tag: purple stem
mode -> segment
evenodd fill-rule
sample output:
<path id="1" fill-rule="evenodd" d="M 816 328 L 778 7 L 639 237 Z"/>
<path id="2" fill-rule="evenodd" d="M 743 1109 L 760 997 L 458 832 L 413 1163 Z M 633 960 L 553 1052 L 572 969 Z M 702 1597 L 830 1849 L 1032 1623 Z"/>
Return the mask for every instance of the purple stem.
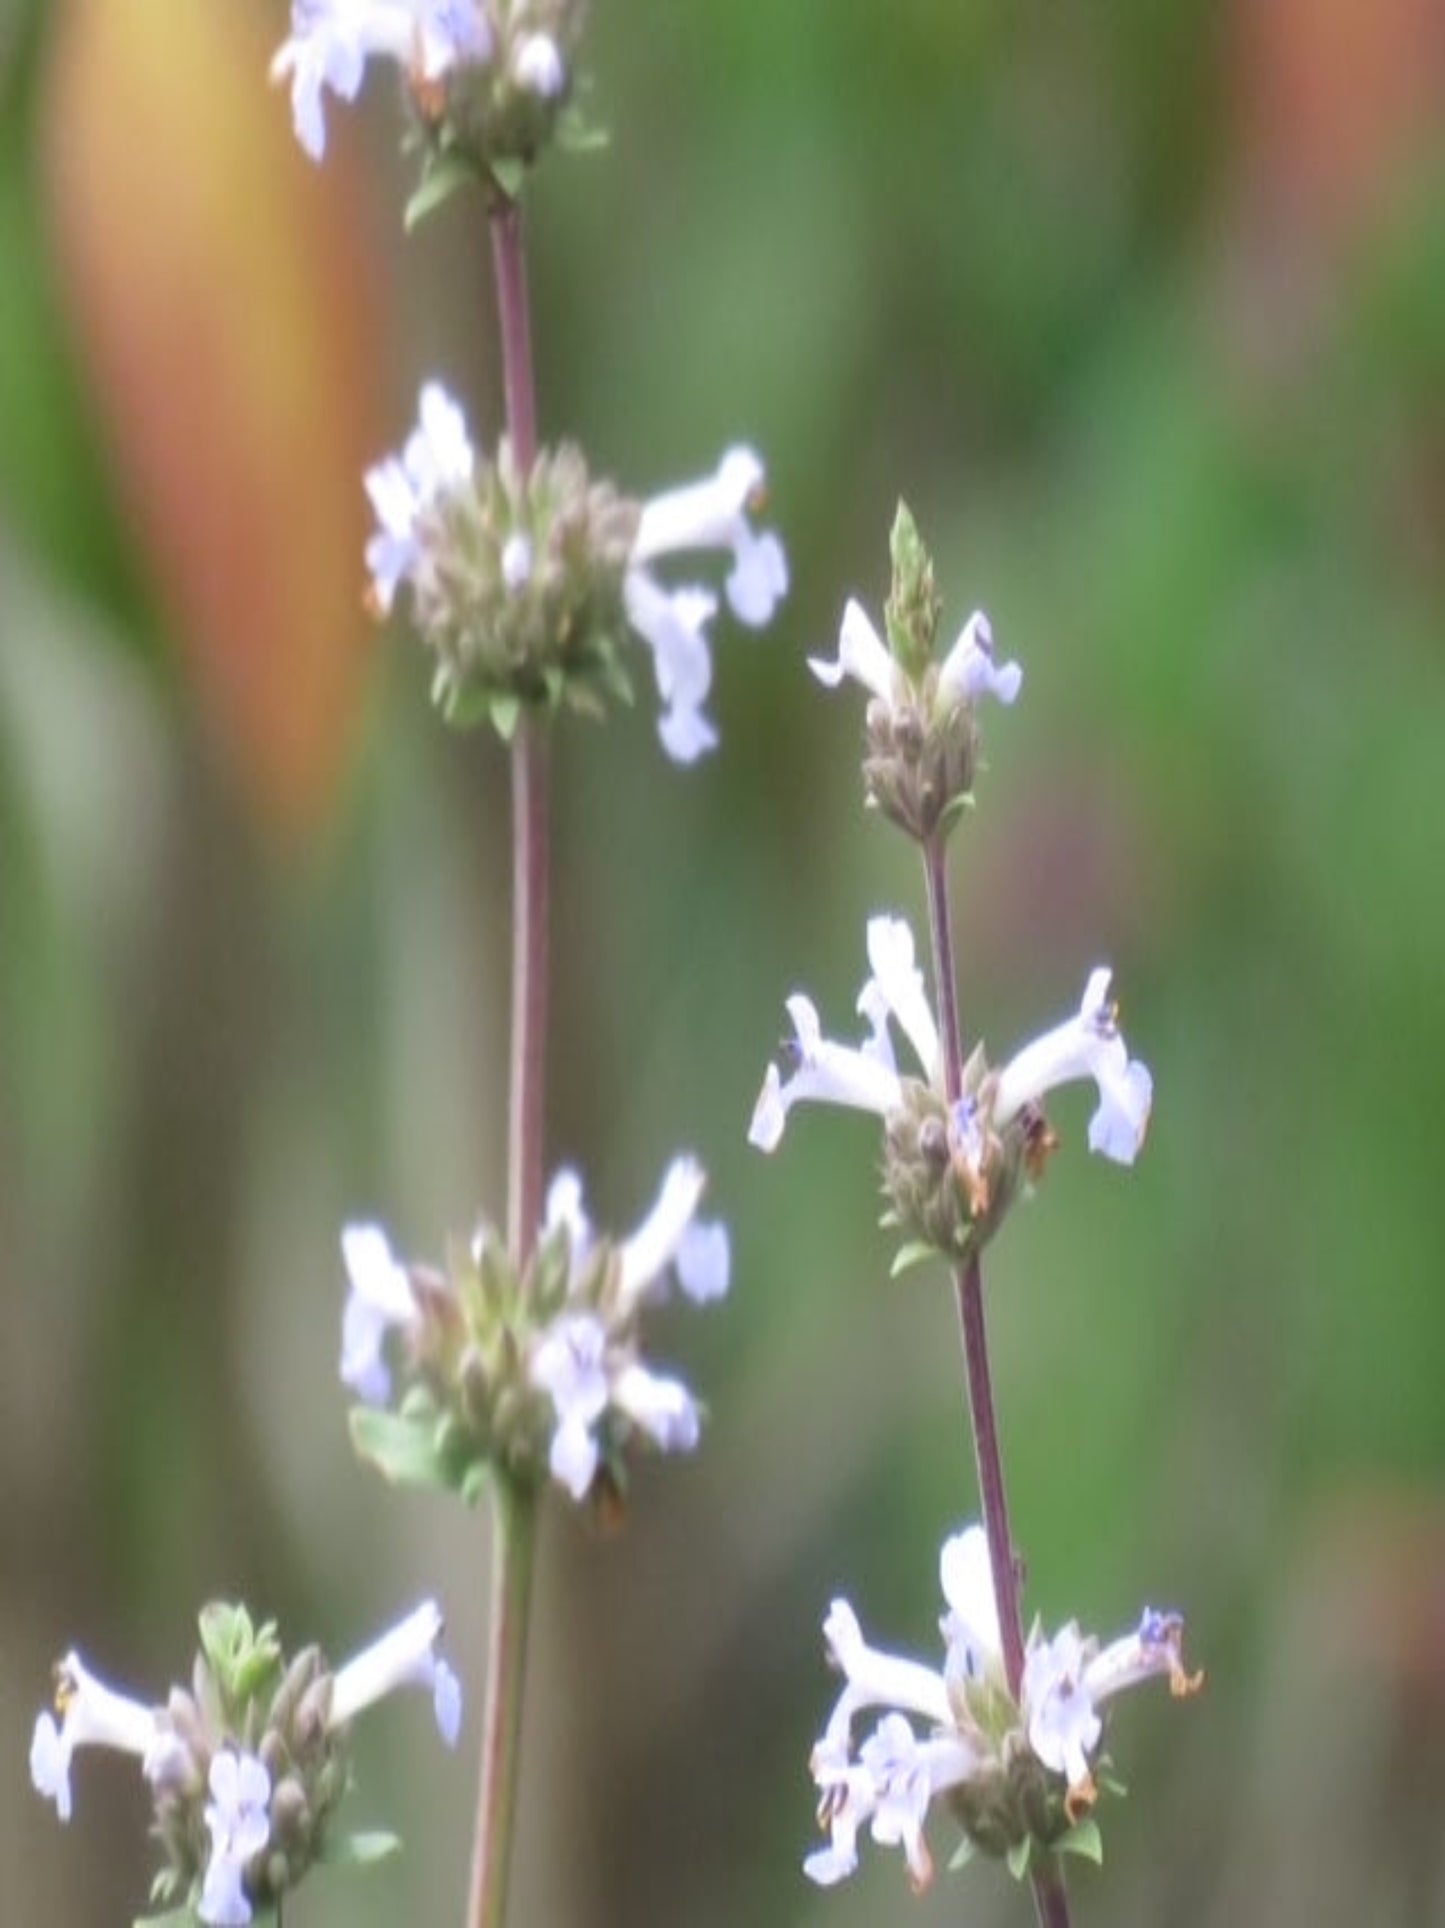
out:
<path id="1" fill-rule="evenodd" d="M 987 1345 L 981 1265 L 977 1255 L 953 1268 L 979 1488 L 1007 1681 L 1011 1694 L 1017 1702 L 1025 1662 L 1018 1571 L 1013 1550 Z M 923 848 L 939 1014 L 946 1098 L 951 1107 L 961 1095 L 963 1055 L 947 877 L 946 844 L 937 834 Z M 1068 1901 L 1055 1863 L 1035 1867 L 1031 1879 L 1040 1928 L 1070 1928 Z"/>
<path id="2" fill-rule="evenodd" d="M 510 1253 L 520 1269 L 528 1260 L 542 1215 L 545 1058 L 548 981 L 549 800 L 547 742 L 544 727 L 524 714 L 512 743 L 513 846 L 513 914 L 512 1011 L 508 1120 L 507 1236 Z M 479 1793 L 466 1921 L 468 1928 L 504 1928 L 520 1760 L 523 1698 L 537 1509 L 535 1495 L 497 1467 L 492 1481 L 493 1557 Z M 500 328 L 507 431 L 520 474 L 528 478 L 536 458 L 536 413 L 521 210 L 498 190 L 491 203 L 490 220 Z"/>

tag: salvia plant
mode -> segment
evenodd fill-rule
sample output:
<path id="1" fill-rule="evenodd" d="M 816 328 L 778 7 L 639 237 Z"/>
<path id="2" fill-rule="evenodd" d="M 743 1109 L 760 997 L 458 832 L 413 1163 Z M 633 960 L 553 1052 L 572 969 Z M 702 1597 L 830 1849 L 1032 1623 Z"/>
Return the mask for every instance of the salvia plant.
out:
<path id="1" fill-rule="evenodd" d="M 550 144 L 597 146 L 581 110 L 581 0 L 292 0 L 290 32 L 272 62 L 305 154 L 324 160 L 328 115 L 380 68 L 399 83 L 405 146 L 417 171 L 404 219 L 419 222 L 464 192 L 486 209 L 502 352 L 502 427 L 478 438 L 440 377 L 421 387 L 414 426 L 361 477 L 376 523 L 364 554 L 367 608 L 421 645 L 436 709 L 450 726 L 486 728 L 506 747 L 513 775 L 513 1000 L 506 1207 L 445 1238 L 432 1262 L 399 1257 L 380 1223 L 343 1228 L 340 1369 L 357 1454 L 393 1484 L 488 1498 L 494 1529 L 477 1809 L 465 1928 L 499 1928 L 506 1915 L 537 1510 L 548 1493 L 615 1519 L 635 1453 L 694 1449 L 704 1413 L 688 1387 L 645 1355 L 647 1313 L 672 1290 L 703 1306 L 729 1289 L 726 1227 L 699 1215 L 706 1175 L 691 1154 L 674 1156 L 637 1227 L 619 1235 L 592 1225 L 576 1170 L 545 1171 L 542 1095 L 548 995 L 549 753 L 564 712 L 602 718 L 650 658 L 662 751 L 683 766 L 713 750 L 711 639 L 724 611 L 750 629 L 768 625 L 789 588 L 785 549 L 766 525 L 764 462 L 739 441 L 695 479 L 642 496 L 609 479 L 576 444 L 538 442 L 522 214 L 526 175 Z M 926 1826 L 950 1829 L 953 1865 L 990 1855 L 1030 1882 L 1042 1922 L 1068 1923 L 1061 1857 L 1101 1855 L 1096 1805 L 1113 1782 L 1104 1725 L 1121 1691 L 1156 1677 L 1189 1694 L 1180 1614 L 1151 1607 L 1105 1642 L 1075 1624 L 1024 1629 L 985 1335 L 981 1255 L 1059 1148 L 1044 1099 L 1073 1079 L 1095 1086 L 1089 1148 L 1126 1167 L 1141 1151 L 1153 1099 L 1151 1073 L 1124 1045 L 1106 964 L 1090 971 L 1076 1010 L 1008 1054 L 966 1044 L 959 1022 L 946 846 L 975 797 L 983 706 L 1016 702 L 1023 672 L 997 656 L 988 618 L 976 612 L 945 648 L 932 562 L 906 509 L 898 509 L 882 635 L 858 601 L 846 603 L 835 656 L 809 659 L 819 683 L 864 689 L 864 800 L 918 848 L 927 892 L 933 997 L 907 920 L 884 912 L 869 919 L 857 1041 L 835 1042 L 804 992 L 786 1000 L 792 1035 L 764 1078 L 748 1137 L 772 1153 L 796 1104 L 831 1101 L 879 1119 L 884 1221 L 898 1236 L 895 1270 L 942 1260 L 957 1294 L 982 1517 L 942 1545 L 940 1651 L 921 1661 L 872 1647 L 847 1599 L 834 1599 L 823 1622 L 827 1657 L 844 1683 L 810 1758 L 824 1840 L 803 1866 L 823 1886 L 853 1874 L 862 1833 L 902 1851 L 915 1888 L 934 1877 Z M 75 1752 L 101 1744 L 135 1756 L 148 1789 L 159 1856 L 150 1921 L 234 1925 L 275 1920 L 314 1863 L 379 1861 L 394 1837 L 340 1830 L 353 1718 L 396 1687 L 422 1687 L 448 1746 L 461 1731 L 461 1685 L 439 1649 L 443 1613 L 429 1598 L 354 1659 L 335 1669 L 315 1644 L 290 1652 L 241 1605 L 207 1605 L 188 1681 L 155 1702 L 108 1687 L 74 1651 L 56 1664 L 53 1706 L 36 1720 L 29 1763 L 34 1786 L 69 1821 Z M 698 582 L 689 569 L 711 553 L 721 561 Z"/>

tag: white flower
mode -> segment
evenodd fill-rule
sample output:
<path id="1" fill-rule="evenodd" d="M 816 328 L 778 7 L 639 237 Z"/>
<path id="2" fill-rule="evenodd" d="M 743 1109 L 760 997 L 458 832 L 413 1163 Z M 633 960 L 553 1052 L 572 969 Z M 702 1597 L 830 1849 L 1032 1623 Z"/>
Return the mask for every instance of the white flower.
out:
<path id="1" fill-rule="evenodd" d="M 994 1110 L 994 1122 L 1002 1128 L 1025 1106 L 1063 1082 L 1090 1077 L 1098 1087 L 1099 1103 L 1088 1127 L 1089 1148 L 1121 1164 L 1131 1165 L 1142 1146 L 1152 1106 L 1152 1075 L 1141 1061 L 1131 1060 L 1117 1026 L 1117 1009 L 1108 999 L 1111 971 L 1102 965 L 1090 973 L 1078 1014 L 1026 1045 L 999 1074 Z"/>
<path id="2" fill-rule="evenodd" d="M 819 681 L 829 688 L 837 688 L 846 676 L 853 678 L 891 709 L 894 705 L 896 665 L 892 656 L 861 605 L 851 597 L 846 606 L 840 627 L 838 656 L 835 661 L 812 656 L 808 660 L 809 666 Z"/>
<path id="3" fill-rule="evenodd" d="M 694 1450 L 700 1437 L 700 1415 L 696 1404 L 685 1384 L 673 1377 L 656 1374 L 634 1360 L 618 1373 L 610 1391 L 613 1403 L 663 1451 L 681 1452 Z"/>
<path id="4" fill-rule="evenodd" d="M 809 658 L 809 667 L 824 686 L 834 689 L 849 676 L 892 711 L 906 686 L 902 672 L 862 606 L 850 598 L 841 621 L 837 659 Z M 990 623 L 981 610 L 971 616 L 939 670 L 938 695 L 944 704 L 975 703 L 987 693 L 1007 705 L 1017 698 L 1023 675 L 1017 662 L 995 666 Z"/>
<path id="5" fill-rule="evenodd" d="M 1007 706 L 1015 701 L 1022 684 L 1022 668 L 1015 662 L 997 665 L 994 658 L 992 630 L 987 614 L 977 610 L 968 620 L 941 667 L 939 677 L 939 696 L 946 701 L 974 704 L 986 693 Z"/>
<path id="6" fill-rule="evenodd" d="M 653 652 L 655 680 L 664 707 L 658 733 L 669 757 L 686 765 L 716 746 L 717 733 L 703 712 L 713 673 L 706 626 L 716 611 L 716 598 L 707 590 L 691 585 L 669 592 L 642 568 L 632 567 L 624 578 L 624 602 L 629 623 Z"/>
<path id="7" fill-rule="evenodd" d="M 865 1642 L 854 1611 L 845 1599 L 834 1600 L 824 1624 L 829 1659 L 845 1674 L 845 1684 L 809 1764 L 820 1793 L 819 1823 L 830 1832 L 829 1846 L 806 1857 L 805 1872 L 819 1885 L 832 1885 L 852 1873 L 857 1864 L 856 1837 L 865 1820 L 880 1845 L 902 1845 L 915 1887 L 927 1886 L 933 1866 L 921 1829 L 932 1796 L 969 1780 L 983 1758 L 973 1739 L 954 1730 L 948 1686 L 942 1674 L 918 1662 L 880 1652 Z M 852 1725 L 857 1713 L 875 1705 L 890 1709 L 853 1758 Z M 927 1720 L 935 1731 L 920 1741 L 902 1710 Z"/>
<path id="8" fill-rule="evenodd" d="M 340 1377 L 366 1404 L 383 1405 L 390 1397 L 391 1377 L 382 1354 L 388 1331 L 407 1325 L 418 1316 L 418 1308 L 406 1270 L 394 1258 L 384 1230 L 373 1223 L 347 1226 L 342 1233 L 342 1252 L 350 1288 L 344 1310 Z"/>
<path id="9" fill-rule="evenodd" d="M 755 533 L 746 517 L 764 501 L 765 472 L 760 458 L 748 447 L 736 446 L 725 452 L 714 475 L 653 497 L 644 506 L 632 556 L 634 564 L 645 566 L 662 556 L 687 551 L 724 548 L 731 551 L 734 565 L 726 583 L 728 600 L 739 619 L 754 627 L 766 623 L 789 585 L 786 558 L 778 537 L 770 531 Z"/>
<path id="10" fill-rule="evenodd" d="M 753 628 L 765 625 L 788 586 L 787 560 L 779 538 L 771 531 L 755 532 L 747 514 L 762 504 L 764 477 L 763 463 L 751 449 L 740 446 L 727 450 L 713 476 L 659 495 L 645 502 L 623 589 L 629 622 L 653 651 L 656 679 L 665 710 L 658 731 L 672 759 L 687 764 L 716 745 L 716 732 L 702 711 L 712 681 L 707 627 L 718 607 L 712 593 L 691 584 L 671 591 L 659 584 L 650 566 L 662 557 L 678 553 L 722 548 L 730 551 L 734 563 L 725 585 L 728 601 L 738 618 Z"/>
<path id="11" fill-rule="evenodd" d="M 1094 1703 L 1101 1704 L 1119 1692 L 1153 1677 L 1168 1678 L 1172 1695 L 1183 1698 L 1197 1691 L 1204 1681 L 1202 1673 L 1188 1674 L 1181 1659 L 1185 1623 L 1181 1614 L 1145 1608 L 1136 1630 L 1117 1639 L 1088 1659 L 1083 1681 Z"/>
<path id="12" fill-rule="evenodd" d="M 55 1706 L 61 1717 L 59 1725 L 52 1714 L 46 1711 L 37 1718 L 29 1754 L 32 1784 L 41 1795 L 54 1802 L 60 1821 L 68 1822 L 72 1812 L 70 1769 L 75 1749 L 87 1746 L 106 1746 L 138 1757 L 148 1778 L 157 1778 L 170 1756 L 170 1737 L 158 1727 L 156 1711 L 109 1687 L 89 1672 L 76 1652 L 70 1652 L 56 1667 Z"/>
<path id="13" fill-rule="evenodd" d="M 1070 1622 L 1050 1640 L 1037 1643 L 1027 1655 L 1020 1691 L 1027 1714 L 1029 1743 L 1036 1755 L 1050 1771 L 1063 1774 L 1071 1791 L 1091 1790 L 1089 1758 L 1101 1738 L 1102 1725 L 1085 1677 L 1088 1657 L 1077 1626 Z"/>
<path id="14" fill-rule="evenodd" d="M 610 1404 L 611 1390 L 607 1361 L 608 1335 L 600 1318 L 589 1312 L 564 1313 L 546 1330 L 534 1350 L 528 1368 L 533 1383 L 552 1398 L 556 1419 L 549 1460 L 552 1475 L 579 1501 L 587 1494 L 596 1472 L 600 1451 L 592 1429 Z"/>
<path id="15" fill-rule="evenodd" d="M 461 409 L 440 383 L 430 381 L 420 390 L 418 420 L 400 456 L 390 456 L 368 470 L 363 482 L 380 526 L 366 545 L 365 558 L 371 578 L 371 600 L 382 615 L 390 611 L 399 585 L 411 578 L 421 558 L 418 524 L 444 497 L 469 485 L 474 471 L 475 457 Z M 514 569 L 521 558 L 513 551 Z M 530 545 L 525 559 L 530 568 Z"/>
<path id="16" fill-rule="evenodd" d="M 1183 1623 L 1179 1616 L 1146 1611 L 1136 1631 L 1101 1650 L 1071 1622 L 1049 1641 L 1036 1634 L 1025 1660 L 1016 1727 L 1004 1732 L 978 1725 L 968 1687 L 984 1677 L 999 1696 L 1006 1693 L 998 1618 L 984 1529 L 974 1524 L 944 1542 L 939 1574 L 949 1609 L 939 1624 L 947 1647 L 944 1670 L 878 1650 L 865 1641 L 853 1608 L 843 1599 L 833 1600 L 823 1627 L 829 1659 L 844 1675 L 844 1685 L 809 1763 L 820 1794 L 819 1823 L 829 1834 L 829 1844 L 806 1858 L 805 1872 L 822 1886 L 847 1878 L 857 1866 L 857 1836 L 866 1823 L 879 1844 L 902 1846 L 915 1888 L 928 1884 L 933 1866 L 922 1831 L 932 1798 L 951 1789 L 1006 1780 L 1015 1751 L 1026 1743 L 1044 1767 L 1064 1779 L 1069 1813 L 1095 1798 L 1090 1763 L 1103 1735 L 1098 1707 L 1120 1689 L 1152 1676 L 1167 1676 L 1176 1695 L 1194 1692 L 1202 1677 L 1186 1675 L 1181 1662 Z M 884 1709 L 872 1736 L 856 1746 L 852 1727 L 860 1711 Z"/>
<path id="17" fill-rule="evenodd" d="M 551 36 L 543 33 L 532 33 L 524 36 L 516 43 L 511 59 L 512 74 L 517 85 L 547 101 L 556 100 L 566 87 L 566 70 L 558 45 Z"/>
<path id="18" fill-rule="evenodd" d="M 792 1067 L 786 1079 L 770 1064 L 751 1120 L 748 1137 L 756 1148 L 770 1152 L 780 1143 L 788 1110 L 798 1101 L 822 1101 L 887 1115 L 902 1102 L 902 1087 L 887 1024 L 893 1018 L 911 1042 L 927 1080 L 936 1081 L 941 1063 L 937 1028 L 915 960 L 912 932 L 904 920 L 879 915 L 868 922 L 867 943 L 871 974 L 858 996 L 857 1008 L 870 1025 L 870 1036 L 859 1046 L 845 1046 L 823 1038 L 817 1010 L 806 996 L 797 992 L 785 1002 L 796 1033 L 787 1053 Z"/>
<path id="19" fill-rule="evenodd" d="M 270 1775 L 259 1757 L 227 1747 L 213 1755 L 208 1780 L 211 1797 L 203 1816 L 212 1842 L 197 1911 L 200 1919 L 218 1928 L 244 1928 L 253 1912 L 242 1883 L 246 1863 L 266 1847 L 270 1834 L 269 1809 L 271 1790 Z"/>
<path id="20" fill-rule="evenodd" d="M 548 1454 L 551 1473 L 578 1502 L 587 1496 L 602 1460 L 602 1422 L 612 1410 L 665 1451 L 690 1451 L 698 1442 L 701 1418 L 696 1402 L 681 1380 L 652 1372 L 639 1360 L 633 1323 L 641 1305 L 664 1294 L 669 1276 L 674 1274 L 684 1294 L 699 1305 L 722 1296 L 728 1288 L 730 1255 L 726 1229 L 720 1222 L 699 1222 L 695 1215 L 706 1181 L 697 1159 L 683 1154 L 668 1166 L 657 1200 L 640 1226 L 618 1246 L 616 1295 L 602 1312 L 580 1302 L 596 1240 L 584 1209 L 580 1178 L 571 1170 L 560 1171 L 549 1186 L 543 1236 L 565 1227 L 569 1241 L 568 1305 L 538 1337 L 527 1364 L 531 1383 L 551 1399 L 556 1420 Z"/>
<path id="21" fill-rule="evenodd" d="M 460 1685 L 452 1669 L 436 1650 L 445 1623 L 436 1601 L 427 1600 L 337 1672 L 333 1682 L 330 1725 L 340 1726 L 387 1694 L 404 1686 L 419 1686 L 431 1694 L 438 1731 L 448 1746 L 456 1745 L 461 1721 Z"/>
<path id="22" fill-rule="evenodd" d="M 949 1610 L 939 1623 L 948 1651 L 949 1676 L 967 1679 L 1002 1673 L 1002 1642 L 986 1534 L 983 1526 L 974 1524 L 946 1540 L 940 1554 L 940 1582 Z"/>
<path id="23" fill-rule="evenodd" d="M 421 81 L 436 82 L 457 65 L 485 62 L 492 52 L 491 32 L 478 0 L 292 0 L 291 33 L 272 60 L 271 78 L 278 83 L 290 78 L 295 132 L 304 150 L 316 161 L 323 157 L 325 141 L 324 93 L 329 90 L 347 102 L 357 98 L 368 59 L 377 56 L 392 59 Z"/>
<path id="24" fill-rule="evenodd" d="M 671 1162 L 652 1212 L 622 1245 L 621 1297 L 626 1311 L 664 1285 L 669 1270 L 674 1270 L 684 1294 L 696 1303 L 705 1303 L 726 1294 L 729 1274 L 729 1250 L 726 1229 L 720 1222 L 697 1223 L 694 1216 L 707 1180 L 701 1164 L 688 1154 Z"/>

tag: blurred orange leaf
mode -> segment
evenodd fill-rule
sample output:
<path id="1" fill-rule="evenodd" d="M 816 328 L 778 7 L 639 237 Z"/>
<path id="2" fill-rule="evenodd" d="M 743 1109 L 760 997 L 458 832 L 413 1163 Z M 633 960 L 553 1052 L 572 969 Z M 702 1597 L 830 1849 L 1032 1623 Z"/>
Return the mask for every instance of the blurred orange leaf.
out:
<path id="1" fill-rule="evenodd" d="M 361 470 L 377 448 L 378 326 L 358 246 L 358 195 L 338 142 L 319 171 L 295 147 L 287 100 L 268 85 L 265 18 L 250 0 L 208 0 L 202 5 L 123 7 L 109 0 L 69 0 L 55 19 L 43 107 L 43 164 L 52 229 L 78 347 L 92 379 L 123 502 L 192 680 L 257 812 L 272 829 L 292 837 L 318 822 L 343 770 L 372 644 L 359 603 L 366 522 Z"/>

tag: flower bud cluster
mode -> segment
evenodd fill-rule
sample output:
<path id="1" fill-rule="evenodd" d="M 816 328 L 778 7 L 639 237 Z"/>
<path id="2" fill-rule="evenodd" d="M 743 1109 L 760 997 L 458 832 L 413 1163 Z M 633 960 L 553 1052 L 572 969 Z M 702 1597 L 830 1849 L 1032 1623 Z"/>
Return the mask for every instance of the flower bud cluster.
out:
<path id="1" fill-rule="evenodd" d="M 379 1227 L 356 1224 L 343 1233 L 343 1254 L 351 1287 L 343 1321 L 342 1378 L 364 1403 L 352 1412 L 352 1435 L 360 1453 L 393 1480 L 444 1487 L 472 1500 L 493 1468 L 521 1486 L 535 1486 L 550 1474 L 576 1499 L 607 1507 L 625 1492 L 625 1461 L 634 1441 L 669 1450 L 691 1450 L 699 1437 L 701 1413 L 682 1381 L 650 1370 L 642 1358 L 640 1325 L 643 1308 L 663 1296 L 670 1273 L 698 1304 L 719 1297 L 728 1289 L 729 1251 L 724 1227 L 694 1220 L 705 1178 L 694 1159 L 676 1159 L 646 1222 L 625 1241 L 597 1236 L 585 1217 L 577 1175 L 563 1171 L 550 1186 L 545 1222 L 527 1266 L 519 1271 L 498 1234 L 487 1226 L 452 1257 L 445 1275 L 398 1262 Z"/>
<path id="2" fill-rule="evenodd" d="M 946 1657 L 941 1670 L 872 1648 L 847 1600 L 834 1600 L 823 1626 L 830 1660 L 844 1674 L 844 1687 L 812 1756 L 811 1769 L 820 1794 L 819 1820 L 830 1841 L 805 1860 L 806 1873 L 820 1885 L 833 1885 L 856 1869 L 858 1832 L 867 1824 L 875 1842 L 903 1847 L 914 1888 L 926 1888 L 934 1872 L 923 1824 L 935 1799 L 948 1808 L 972 1849 L 1007 1860 L 1021 1877 L 1034 1849 L 1096 1853 L 1098 1841 L 1084 1821 L 1099 1795 L 1094 1770 L 1101 1758 L 1105 1711 L 1118 1692 L 1153 1677 L 1166 1677 L 1175 1696 L 1192 1694 L 1203 1682 L 1182 1666 L 1183 1618 L 1146 1608 L 1135 1629 L 1104 1646 L 1069 1622 L 1050 1639 L 1036 1626 L 1030 1638 L 1018 1697 L 1008 1690 L 984 1529 L 973 1525 L 944 1543 L 939 1573 L 948 1610 L 940 1622 Z M 861 1711 L 885 1709 L 869 1737 L 855 1742 L 854 1724 Z"/>
<path id="3" fill-rule="evenodd" d="M 324 95 L 355 100 L 370 61 L 383 58 L 399 68 L 426 145 L 429 171 L 441 163 L 501 178 L 533 160 L 554 131 L 572 90 L 572 54 L 582 26 L 584 0 L 292 0 L 290 34 L 272 61 L 272 79 L 290 84 L 296 138 L 313 160 L 322 159 L 325 145 Z"/>
<path id="4" fill-rule="evenodd" d="M 270 1623 L 256 1629 L 244 1608 L 213 1602 L 200 1615 L 200 1645 L 189 1688 L 173 1687 L 163 1706 L 151 1707 L 106 1687 L 73 1652 L 56 1666 L 55 1713 L 38 1717 L 31 1748 L 31 1780 L 66 1822 L 71 1812 L 70 1767 L 77 1748 L 102 1744 L 138 1756 L 155 1805 L 153 1830 L 166 1859 L 153 1884 L 153 1898 L 169 1906 L 185 1904 L 205 1923 L 238 1928 L 294 1888 L 324 1849 L 340 1859 L 327 1831 L 349 1783 L 348 1723 L 356 1713 L 401 1685 L 421 1685 L 431 1693 L 442 1738 L 454 1746 L 460 1726 L 460 1691 L 454 1673 L 435 1651 L 443 1622 L 434 1602 L 426 1602 L 346 1666 L 334 1673 L 317 1647 L 307 1647 L 287 1661 Z"/>
<path id="5" fill-rule="evenodd" d="M 1091 973 L 1078 1014 L 1024 1047 L 1000 1070 L 991 1070 L 980 1047 L 964 1067 L 959 1098 L 947 1100 L 939 1030 L 915 958 L 913 935 L 904 920 L 881 915 L 868 922 L 867 947 L 871 972 L 856 1003 L 870 1030 L 860 1045 L 842 1045 L 824 1037 L 816 1007 L 800 992 L 786 1002 L 795 1033 L 785 1051 L 787 1076 L 770 1064 L 749 1126 L 751 1143 L 768 1152 L 780 1143 L 788 1111 L 799 1101 L 821 1101 L 872 1111 L 884 1121 L 883 1184 L 893 1222 L 913 1244 L 900 1256 L 906 1261 L 920 1245 L 954 1260 L 969 1259 L 993 1235 L 1027 1182 L 1040 1176 L 1057 1142 L 1040 1105 L 1045 1092 L 1070 1079 L 1091 1078 L 1100 1098 L 1089 1128 L 1089 1148 L 1128 1165 L 1141 1147 L 1153 1098 L 1148 1067 L 1129 1058 L 1108 993 L 1111 972 L 1103 966 Z M 895 1023 L 913 1046 L 923 1076 L 900 1073 L 889 1026 Z"/>
<path id="6" fill-rule="evenodd" d="M 366 549 L 371 608 L 384 616 L 405 585 L 416 630 L 434 659 L 432 695 L 448 719 L 462 724 L 486 716 L 507 737 L 522 709 L 570 707 L 598 714 L 606 694 L 628 696 L 631 685 L 622 647 L 630 628 L 650 647 L 664 711 L 658 733 L 673 759 L 689 762 L 717 742 L 703 709 L 713 674 L 706 627 L 718 609 L 716 596 L 698 585 L 667 589 L 652 571 L 655 560 L 680 551 L 723 547 L 734 558 L 725 593 L 739 619 L 755 627 L 769 620 L 787 585 L 786 559 L 775 535 L 751 529 L 747 513 L 763 501 L 763 469 L 751 449 L 728 450 L 713 476 L 642 503 L 591 477 L 581 452 L 571 445 L 540 451 L 529 474 L 522 475 L 505 438 L 492 459 L 474 450 L 461 410 L 438 383 L 429 383 L 421 392 L 418 424 L 402 450 L 370 469 L 365 483 L 378 525 Z"/>
<path id="7" fill-rule="evenodd" d="M 585 5 L 579 0 L 473 0 L 486 22 L 492 50 L 488 61 L 459 63 L 447 76 L 442 90 L 412 89 L 427 144 L 429 164 L 464 162 L 481 173 L 506 179 L 511 169 L 532 163 L 552 137 L 572 93 L 574 51 L 580 37 Z M 454 12 L 462 0 L 449 0 Z"/>
<path id="8" fill-rule="evenodd" d="M 893 586 L 885 616 L 889 645 L 885 646 L 859 602 L 850 599 L 844 612 L 836 660 L 809 659 L 815 675 L 829 688 L 853 677 L 870 693 L 865 722 L 864 784 L 868 802 L 921 845 L 946 832 L 971 798 L 979 763 L 978 703 L 985 694 L 1011 705 L 1021 688 L 1022 672 L 1017 663 L 996 664 L 990 622 L 981 610 L 973 614 L 941 662 L 934 657 L 941 608 L 930 559 L 907 509 L 900 503 L 892 536 Z"/>
<path id="9" fill-rule="evenodd" d="M 448 719 L 458 723 L 488 714 L 508 732 L 522 705 L 598 707 L 601 689 L 620 680 L 616 651 L 626 628 L 622 585 L 642 512 L 605 482 L 593 483 L 580 451 L 570 445 L 539 452 L 530 474 L 523 477 L 504 438 L 493 460 L 474 453 L 460 410 L 438 384 L 422 390 L 418 425 L 402 452 L 369 470 L 365 484 L 380 526 L 367 548 L 371 603 L 378 615 L 387 613 L 402 582 L 410 590 L 412 618 L 418 635 L 435 660 L 431 694 Z"/>

